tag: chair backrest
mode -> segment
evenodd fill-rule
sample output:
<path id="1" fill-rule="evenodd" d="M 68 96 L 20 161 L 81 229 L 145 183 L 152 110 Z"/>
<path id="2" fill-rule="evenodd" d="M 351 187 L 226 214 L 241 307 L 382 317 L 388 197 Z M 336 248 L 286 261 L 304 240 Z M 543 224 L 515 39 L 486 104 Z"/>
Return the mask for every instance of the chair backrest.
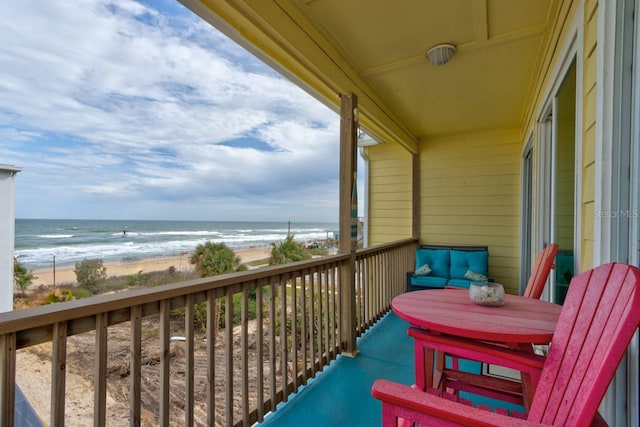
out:
<path id="1" fill-rule="evenodd" d="M 523 295 L 524 297 L 539 299 L 542 293 L 551 269 L 554 268 L 554 262 L 558 249 L 558 245 L 554 243 L 550 244 L 538 254 L 528 282 Z"/>
<path id="2" fill-rule="evenodd" d="M 589 425 L 624 354 L 635 331 L 640 323 L 640 291 L 638 286 L 640 272 L 638 268 L 624 264 L 610 263 L 573 277 L 562 309 L 546 361 L 531 406 L 528 418 L 531 421 L 560 426 L 582 426 Z"/>

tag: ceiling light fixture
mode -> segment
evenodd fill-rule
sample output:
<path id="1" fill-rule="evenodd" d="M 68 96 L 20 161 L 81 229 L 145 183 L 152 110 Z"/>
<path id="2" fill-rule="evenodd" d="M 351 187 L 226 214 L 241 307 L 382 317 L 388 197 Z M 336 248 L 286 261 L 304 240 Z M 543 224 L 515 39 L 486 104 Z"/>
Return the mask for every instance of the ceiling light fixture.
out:
<path id="1" fill-rule="evenodd" d="M 451 44 L 439 44 L 429 49 L 426 53 L 426 57 L 432 64 L 437 66 L 446 64 L 451 60 L 454 55 L 456 51 L 455 45 Z"/>

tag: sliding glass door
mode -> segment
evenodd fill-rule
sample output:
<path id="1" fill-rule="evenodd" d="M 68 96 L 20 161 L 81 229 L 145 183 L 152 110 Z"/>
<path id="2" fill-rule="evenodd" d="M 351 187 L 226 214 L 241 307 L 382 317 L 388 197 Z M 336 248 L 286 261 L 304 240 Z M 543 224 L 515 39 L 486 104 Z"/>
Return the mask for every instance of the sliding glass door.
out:
<path id="1" fill-rule="evenodd" d="M 535 251 L 539 251 L 550 243 L 559 244 L 559 250 L 556 260 L 556 267 L 553 271 L 543 297 L 553 302 L 562 303 L 574 271 L 574 256 L 576 221 L 576 89 L 576 66 L 574 60 L 568 67 L 547 108 L 539 123 L 535 170 L 536 198 L 536 236 Z"/>

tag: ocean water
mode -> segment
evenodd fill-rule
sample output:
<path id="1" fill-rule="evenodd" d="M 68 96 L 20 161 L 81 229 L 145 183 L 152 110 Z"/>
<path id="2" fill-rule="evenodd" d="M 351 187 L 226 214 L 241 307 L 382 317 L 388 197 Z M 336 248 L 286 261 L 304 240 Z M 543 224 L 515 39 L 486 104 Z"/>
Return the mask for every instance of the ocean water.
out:
<path id="1" fill-rule="evenodd" d="M 300 242 L 325 239 L 332 236 L 339 225 L 328 223 L 245 222 L 191 221 L 89 220 L 63 220 L 15 219 L 15 255 L 21 264 L 28 268 L 50 267 L 55 259 L 56 265 L 74 264 L 84 259 L 100 258 L 106 261 L 121 261 L 168 256 L 176 256 L 193 250 L 197 245 L 209 241 L 224 243 L 231 248 L 236 249 L 268 246 L 272 243 L 285 239 L 289 231 Z"/>

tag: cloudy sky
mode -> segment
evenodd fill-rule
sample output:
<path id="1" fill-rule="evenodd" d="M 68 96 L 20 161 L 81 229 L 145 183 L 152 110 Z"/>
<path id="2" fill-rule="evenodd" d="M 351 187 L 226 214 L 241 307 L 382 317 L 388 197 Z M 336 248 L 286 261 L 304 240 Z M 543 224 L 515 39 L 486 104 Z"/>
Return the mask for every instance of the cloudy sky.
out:
<path id="1" fill-rule="evenodd" d="M 0 2 L 0 163 L 23 168 L 16 178 L 16 218 L 172 219 L 201 220 L 338 221 L 338 174 L 339 116 L 181 6 L 176 0 L 24 0 Z"/>

